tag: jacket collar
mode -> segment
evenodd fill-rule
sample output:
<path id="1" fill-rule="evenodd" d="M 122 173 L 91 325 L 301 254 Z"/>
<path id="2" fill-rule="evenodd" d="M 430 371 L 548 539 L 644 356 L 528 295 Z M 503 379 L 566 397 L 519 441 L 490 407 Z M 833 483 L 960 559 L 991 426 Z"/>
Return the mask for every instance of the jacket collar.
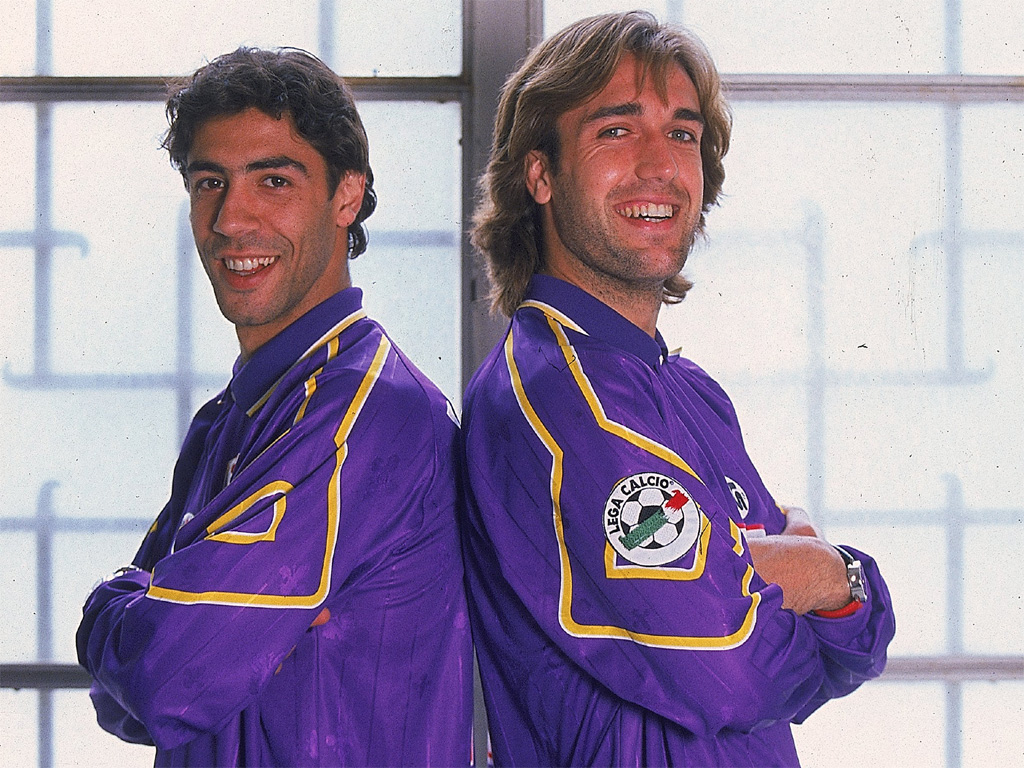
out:
<path id="1" fill-rule="evenodd" d="M 240 407 L 247 411 L 261 399 L 288 370 L 340 320 L 361 309 L 362 291 L 354 287 L 340 291 L 313 308 L 256 350 L 248 360 L 243 362 L 239 356 L 234 365 L 233 377 L 228 386 L 229 394 Z"/>
<path id="2" fill-rule="evenodd" d="M 641 359 L 652 368 L 656 368 L 668 357 L 668 351 L 660 332 L 653 338 L 610 307 L 580 288 L 557 278 L 535 273 L 527 289 L 526 300 L 546 304 L 558 310 L 580 326 L 589 336 L 599 339 Z"/>

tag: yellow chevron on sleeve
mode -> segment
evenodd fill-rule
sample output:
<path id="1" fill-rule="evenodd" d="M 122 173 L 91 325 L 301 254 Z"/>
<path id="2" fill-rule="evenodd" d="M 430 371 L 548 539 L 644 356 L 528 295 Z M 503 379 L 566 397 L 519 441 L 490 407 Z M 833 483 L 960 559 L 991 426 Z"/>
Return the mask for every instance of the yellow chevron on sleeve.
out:
<path id="1" fill-rule="evenodd" d="M 600 401 L 589 379 L 583 370 L 578 355 L 572 346 L 564 330 L 554 317 L 548 316 L 548 324 L 558 341 L 559 346 L 576 382 L 599 426 L 604 430 L 617 436 L 689 474 L 703 484 L 701 479 L 684 459 L 669 448 L 623 425 L 608 418 Z"/>
<path id="2" fill-rule="evenodd" d="M 335 466 L 328 484 L 327 499 L 326 543 L 319 584 L 312 594 L 298 596 L 220 591 L 193 592 L 162 587 L 151 583 L 147 596 L 171 602 L 190 604 L 248 605 L 275 608 L 309 608 L 319 606 L 328 594 L 333 564 L 334 551 L 337 541 L 341 502 L 341 470 L 349 451 L 347 440 L 385 365 L 391 346 L 386 336 L 382 336 L 373 359 L 343 417 L 339 428 L 335 433 Z M 237 508 L 232 508 L 211 527 L 231 514 Z M 277 493 L 288 484 L 281 481 Z"/>
<path id="3" fill-rule="evenodd" d="M 322 372 L 322 367 L 312 374 L 304 383 L 304 387 L 305 397 L 303 402 L 299 408 L 293 421 L 293 426 L 297 424 L 305 415 L 306 410 L 311 399 L 317 388 L 317 376 Z"/>
<path id="4" fill-rule="evenodd" d="M 290 483 L 283 481 L 274 481 L 260 489 L 216 519 L 207 529 L 209 540 L 238 544 L 251 544 L 260 541 L 274 541 L 277 528 L 285 515 L 287 494 L 294 488 Z M 242 532 L 224 531 L 218 532 L 258 502 L 279 495 L 273 506 L 273 517 L 267 529 L 261 532 Z"/>
<path id="5" fill-rule="evenodd" d="M 337 354 L 338 343 L 337 338 L 345 330 L 355 322 L 366 317 L 365 310 L 359 309 L 347 316 L 329 330 L 308 348 L 284 374 L 276 381 L 270 387 L 258 401 L 246 412 L 251 418 L 267 402 L 275 390 L 289 373 L 312 355 L 324 344 L 334 341 L 334 354 Z M 332 357 L 329 346 L 329 359 Z"/>
<path id="6" fill-rule="evenodd" d="M 299 408 L 293 421 L 293 426 L 299 423 L 305 415 L 309 403 L 317 389 L 317 378 L 322 373 L 324 366 L 322 366 L 315 371 L 310 376 L 304 383 L 305 398 Z M 340 345 L 339 337 L 335 336 L 327 341 L 327 362 L 330 362 L 338 353 Z"/>
<path id="7" fill-rule="evenodd" d="M 735 543 L 733 549 L 736 553 L 738 555 L 742 556 L 744 549 L 742 535 L 741 531 L 734 521 L 730 518 L 730 533 L 733 538 Z"/>
<path id="8" fill-rule="evenodd" d="M 754 571 L 749 565 L 741 583 L 741 595 L 750 600 L 750 605 L 739 627 L 732 632 L 719 636 L 682 636 L 639 633 L 617 626 L 580 624 L 572 616 L 573 575 L 571 563 L 565 541 L 560 495 L 562 490 L 564 452 L 540 418 L 528 397 L 514 356 L 514 330 L 509 330 L 504 346 L 504 353 L 514 393 L 521 411 L 535 433 L 552 457 L 550 481 L 553 521 L 560 561 L 559 622 L 565 632 L 576 637 L 614 638 L 628 640 L 641 645 L 689 650 L 726 650 L 743 644 L 749 637 L 756 623 L 756 610 L 762 596 L 758 593 L 750 594 L 749 587 Z M 701 537 L 704 548 L 708 543 L 711 529 L 709 524 Z"/>

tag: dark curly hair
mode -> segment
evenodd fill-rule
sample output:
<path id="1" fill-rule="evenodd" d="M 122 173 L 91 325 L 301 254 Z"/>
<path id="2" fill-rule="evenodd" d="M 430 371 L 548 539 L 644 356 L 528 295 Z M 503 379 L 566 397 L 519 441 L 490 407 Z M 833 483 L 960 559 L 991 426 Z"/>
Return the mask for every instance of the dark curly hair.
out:
<path id="1" fill-rule="evenodd" d="M 531 276 L 542 267 L 542 247 L 538 208 L 526 186 L 525 159 L 535 148 L 543 151 L 557 168 L 559 144 L 556 123 L 561 115 L 586 101 L 607 85 L 625 54 L 634 55 L 658 89 L 664 89 L 669 67 L 680 66 L 695 85 L 705 123 L 701 144 L 704 190 L 698 232 L 703 232 L 706 212 L 716 203 L 724 181 L 722 159 L 728 149 L 731 130 L 731 113 L 722 93 L 719 75 L 709 54 L 701 41 L 684 28 L 660 24 L 652 14 L 640 11 L 589 17 L 570 25 L 537 46 L 504 85 L 499 103 L 489 163 L 479 185 L 480 194 L 470 239 L 486 259 L 491 285 L 492 308 L 511 316 L 523 298 Z M 662 291 L 664 303 L 680 302 L 692 285 L 681 273 L 667 280 Z"/>
<path id="2" fill-rule="evenodd" d="M 348 230 L 348 258 L 354 258 L 365 251 L 368 237 L 362 223 L 375 209 L 376 203 L 367 137 L 350 90 L 344 81 L 315 56 L 299 49 L 285 48 L 270 50 L 241 47 L 234 51 L 216 58 L 187 78 L 171 85 L 166 108 L 169 127 L 161 145 L 169 151 L 171 164 L 185 176 L 187 157 L 197 132 L 205 121 L 215 116 L 238 113 L 253 107 L 279 120 L 284 114 L 290 115 L 300 136 L 312 145 L 324 159 L 328 170 L 328 186 L 332 196 L 345 172 L 352 171 L 366 176 L 365 188 L 360 210 Z"/>

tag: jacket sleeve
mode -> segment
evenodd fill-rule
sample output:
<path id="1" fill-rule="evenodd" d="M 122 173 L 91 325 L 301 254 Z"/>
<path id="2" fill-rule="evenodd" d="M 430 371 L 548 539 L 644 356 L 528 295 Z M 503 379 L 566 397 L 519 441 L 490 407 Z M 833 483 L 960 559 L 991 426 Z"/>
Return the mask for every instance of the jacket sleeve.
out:
<path id="1" fill-rule="evenodd" d="M 87 601 L 77 637 L 79 659 L 97 681 L 108 723 L 123 734 L 114 706 L 122 708 L 129 729 L 140 723 L 160 749 L 172 748 L 202 733 L 219 731 L 262 690 L 294 647 L 305 637 L 315 616 L 339 597 L 347 580 L 374 570 L 422 523 L 422 506 L 437 459 L 430 429 L 423 426 L 425 414 L 400 421 L 387 432 L 374 423 L 395 408 L 381 405 L 384 372 L 359 370 L 321 376 L 298 421 L 236 473 L 227 486 L 199 509 L 185 509 L 187 522 L 170 535 L 175 543 L 148 571 L 133 571 L 100 584 Z M 388 473 L 371 459 L 394 454 L 396 444 L 407 458 L 400 478 L 385 485 L 379 479 Z M 153 537 L 166 536 L 166 521 L 158 521 L 140 552 L 139 562 L 164 547 L 152 545 Z"/>
<path id="2" fill-rule="evenodd" d="M 890 595 L 876 563 L 871 557 L 845 544 L 845 549 L 855 555 L 861 562 L 869 592 L 869 602 L 853 614 L 844 618 L 825 618 L 806 613 L 801 619 L 809 624 L 815 635 L 824 666 L 825 678 L 814 695 L 794 718 L 794 722 L 801 723 L 820 706 L 829 700 L 849 694 L 865 681 L 879 676 L 884 670 L 887 658 L 887 647 L 895 632 L 895 623 Z"/>
<path id="3" fill-rule="evenodd" d="M 812 613 L 803 616 L 817 637 L 826 677 L 815 695 L 793 720 L 799 723 L 826 701 L 849 694 L 863 682 L 881 674 L 885 667 L 888 644 L 894 635 L 895 628 L 891 599 L 887 586 L 874 560 L 866 554 L 846 545 L 847 550 L 856 554 L 861 561 L 868 589 L 873 596 L 869 604 L 848 617 L 838 619 L 819 617 Z M 690 380 L 701 399 L 719 418 L 723 427 L 731 433 L 741 448 L 741 455 L 733 457 L 733 470 L 737 477 L 752 478 L 749 489 L 753 494 L 750 516 L 758 518 L 753 527 L 767 529 L 768 533 L 778 532 L 778 507 L 763 485 L 747 455 L 737 413 L 728 395 L 705 371 L 691 361 L 679 360 L 691 373 Z"/>
<path id="4" fill-rule="evenodd" d="M 573 346 L 569 332 L 551 325 L 558 338 L 546 344 L 514 324 L 505 346 L 504 365 L 494 365 L 466 408 L 466 458 L 474 520 L 495 550 L 502 578 L 549 639 L 578 666 L 616 696 L 664 717 L 703 737 L 725 728 L 748 730 L 793 717 L 879 673 L 892 629 L 885 588 L 874 566 L 869 567 L 870 603 L 848 620 L 806 619 L 781 608 L 782 590 L 757 576 L 736 521 L 736 507 L 719 478 L 721 470 L 692 437 L 701 427 L 685 412 L 677 424 L 662 417 L 667 407 L 635 383 L 645 374 L 628 370 L 628 359 L 601 367 Z"/>
<path id="5" fill-rule="evenodd" d="M 90 697 L 97 715 L 97 722 L 103 729 L 124 741 L 131 743 L 153 746 L 153 742 L 144 726 L 124 709 L 102 686 L 94 682 L 90 690 Z"/>

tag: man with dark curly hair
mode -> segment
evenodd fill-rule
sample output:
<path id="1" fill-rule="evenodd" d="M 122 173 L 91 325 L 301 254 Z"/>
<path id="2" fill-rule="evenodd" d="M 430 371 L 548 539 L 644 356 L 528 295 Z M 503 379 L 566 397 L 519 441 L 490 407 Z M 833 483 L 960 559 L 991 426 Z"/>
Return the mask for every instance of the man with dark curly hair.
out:
<path id="1" fill-rule="evenodd" d="M 365 221 L 376 203 L 366 135 L 347 85 L 318 59 L 300 50 L 241 49 L 212 61 L 174 89 L 166 106 L 170 125 L 164 143 L 189 192 L 193 235 L 220 309 L 235 326 L 241 352 L 228 387 L 198 412 L 188 432 L 173 475 L 171 498 L 150 529 L 131 565 L 102 582 L 88 599 L 77 637 L 79 659 L 94 677 L 92 696 L 101 726 L 125 740 L 156 745 L 156 765 L 228 766 L 463 765 L 469 761 L 472 669 L 456 517 L 457 427 L 450 404 L 362 311 L 360 290 L 352 287 L 347 263 L 366 249 Z"/>
<path id="2" fill-rule="evenodd" d="M 869 556 L 827 543 L 802 510 L 777 506 L 745 451 L 734 409 L 724 391 L 697 365 L 668 351 L 656 327 L 661 305 L 680 301 L 692 286 L 679 272 L 722 187 L 731 120 L 714 64 L 701 42 L 684 29 L 662 25 L 645 12 L 584 18 L 539 45 L 505 84 L 472 237 L 488 263 L 495 307 L 512 318 L 506 337 L 484 362 L 467 389 L 463 424 L 468 502 L 464 538 L 470 606 L 496 765 L 771 766 L 798 764 L 790 725 L 881 672 L 895 627 L 887 587 Z"/>

